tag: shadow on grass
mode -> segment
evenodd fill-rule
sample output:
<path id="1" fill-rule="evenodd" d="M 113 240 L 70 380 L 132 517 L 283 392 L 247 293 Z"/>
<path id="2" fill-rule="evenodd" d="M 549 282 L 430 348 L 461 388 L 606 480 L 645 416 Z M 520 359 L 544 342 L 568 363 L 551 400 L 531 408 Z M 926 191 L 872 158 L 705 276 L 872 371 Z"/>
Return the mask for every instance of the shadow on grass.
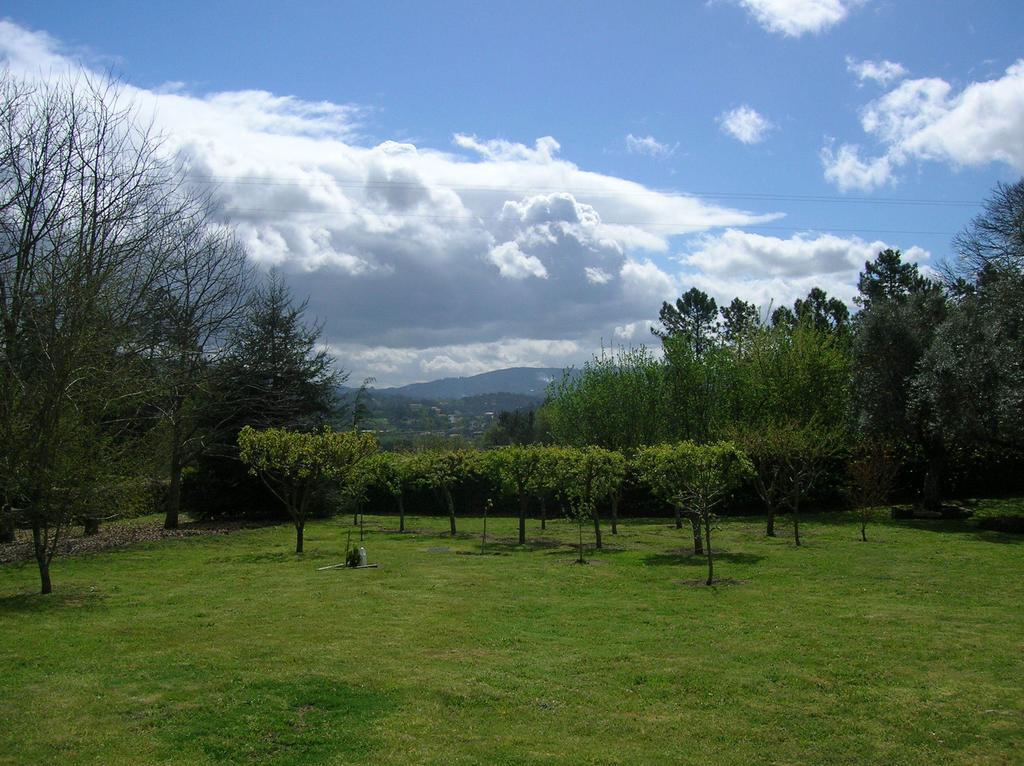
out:
<path id="1" fill-rule="evenodd" d="M 695 555 L 691 551 L 686 553 L 674 552 L 648 555 L 641 560 L 645 566 L 694 566 L 707 567 L 707 561 L 705 555 Z M 756 564 L 763 560 L 764 556 L 746 553 L 731 553 L 727 551 L 714 551 L 714 562 L 724 562 L 740 564 Z"/>
<path id="2" fill-rule="evenodd" d="M 880 512 L 871 516 L 867 524 L 867 533 L 870 540 L 872 528 L 886 528 L 905 529 L 948 534 L 967 534 L 987 542 L 1007 544 L 1024 544 L 1024 534 L 1020 534 L 984 529 L 978 523 L 987 516 L 980 515 L 966 519 L 919 518 L 911 519 L 893 519 L 887 514 Z M 859 516 L 853 511 L 837 511 L 833 512 L 800 516 L 801 535 L 812 533 L 815 526 L 830 527 L 856 526 L 856 534 L 859 535 Z M 779 514 L 776 518 L 776 538 L 782 538 L 792 535 L 792 516 Z"/>
<path id="3" fill-rule="evenodd" d="M 570 544 L 551 538 L 530 538 L 528 537 L 525 544 L 520 545 L 518 541 L 518 537 L 497 537 L 495 538 L 488 538 L 487 545 L 487 549 L 494 549 L 510 551 L 528 551 L 549 550 L 563 548 Z"/>
<path id="4" fill-rule="evenodd" d="M 57 586 L 54 593 L 43 595 L 37 592 L 28 592 L 0 597 L 0 613 L 42 613 L 65 609 L 96 609 L 103 606 L 105 598 L 103 594 L 93 589 L 83 588 L 61 589 Z"/>
<path id="5" fill-rule="evenodd" d="M 441 531 L 430 529 L 410 529 L 404 534 L 423 538 L 427 538 L 449 540 L 460 540 L 479 539 L 479 533 L 457 532 L 454 536 L 448 531 Z"/>
<path id="6" fill-rule="evenodd" d="M 212 689 L 170 713 L 161 711 L 148 722 L 157 732 L 168 754 L 181 758 L 183 745 L 189 750 L 198 751 L 214 762 L 225 764 L 264 764 L 297 766 L 322 763 L 342 757 L 347 762 L 369 762 L 381 743 L 373 731 L 373 723 L 394 708 L 394 702 L 387 694 L 347 684 L 343 680 L 319 676 L 264 680 Z"/>

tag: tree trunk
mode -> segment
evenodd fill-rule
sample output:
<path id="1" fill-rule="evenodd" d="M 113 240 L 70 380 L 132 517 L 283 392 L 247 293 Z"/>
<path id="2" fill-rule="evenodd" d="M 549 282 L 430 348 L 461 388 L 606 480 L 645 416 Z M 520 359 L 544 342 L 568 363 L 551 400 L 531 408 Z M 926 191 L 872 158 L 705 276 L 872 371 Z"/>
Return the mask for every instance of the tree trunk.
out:
<path id="1" fill-rule="evenodd" d="M 611 533 L 617 536 L 618 509 L 619 503 L 619 498 L 617 493 L 613 493 L 611 496 Z"/>
<path id="2" fill-rule="evenodd" d="M 771 537 L 775 537 L 775 511 L 774 507 L 770 507 L 767 512 L 766 536 Z"/>
<path id="3" fill-rule="evenodd" d="M 707 554 L 708 574 L 706 585 L 710 586 L 713 582 L 714 569 L 713 560 L 713 553 L 711 537 L 711 522 L 710 515 L 705 517 L 705 529 Z"/>
<path id="4" fill-rule="evenodd" d="M 16 533 L 13 513 L 9 507 L 0 509 L 0 544 L 12 543 L 15 542 L 15 535 Z"/>
<path id="5" fill-rule="evenodd" d="M 861 533 L 862 541 L 866 543 L 866 515 L 862 510 L 861 521 Z"/>
<path id="6" fill-rule="evenodd" d="M 546 496 L 541 495 L 539 499 L 540 504 L 541 516 L 541 529 L 546 531 Z"/>
<path id="7" fill-rule="evenodd" d="M 295 523 L 296 535 L 296 554 L 300 554 L 303 553 L 303 546 L 304 522 L 298 523 Z"/>
<path id="8" fill-rule="evenodd" d="M 794 499 L 792 510 L 793 512 L 794 540 L 797 547 L 801 546 L 799 523 L 799 494 Z"/>
<path id="9" fill-rule="evenodd" d="M 402 494 L 398 494 L 396 498 L 400 516 L 400 523 L 399 532 L 405 532 L 405 520 L 404 499 Z"/>
<path id="10" fill-rule="evenodd" d="M 599 513 L 596 505 L 595 505 L 592 512 L 595 534 L 595 547 L 598 551 L 603 548 Z"/>
<path id="11" fill-rule="evenodd" d="M 449 513 L 450 529 L 450 533 L 453 538 L 456 534 L 455 505 L 449 488 L 446 486 L 442 488 Z"/>
<path id="12" fill-rule="evenodd" d="M 578 521 L 578 563 L 582 564 L 585 563 L 583 543 L 582 526 L 583 526 L 581 517 Z"/>
<path id="13" fill-rule="evenodd" d="M 682 509 L 681 505 L 677 503 L 674 507 L 675 517 L 675 523 L 677 531 L 682 529 Z"/>
<path id="14" fill-rule="evenodd" d="M 94 536 L 98 534 L 100 529 L 100 520 L 94 516 L 85 517 L 84 524 L 84 536 Z"/>
<path id="15" fill-rule="evenodd" d="M 929 456 L 927 468 L 924 480 L 922 503 L 925 509 L 931 511 L 942 511 L 942 489 L 941 485 L 944 466 L 944 455 L 941 449 L 934 449 Z"/>
<path id="16" fill-rule="evenodd" d="M 172 435 L 173 442 L 171 451 L 169 471 L 169 477 L 170 481 L 166 499 L 166 507 L 164 529 L 177 529 L 179 524 L 179 518 L 181 498 L 182 458 L 182 448 L 180 442 L 180 426 L 176 421 L 173 428 Z"/>
<path id="17" fill-rule="evenodd" d="M 519 545 L 524 545 L 526 542 L 526 518 L 528 506 L 527 494 L 520 494 L 519 499 Z"/>
<path id="18" fill-rule="evenodd" d="M 700 520 L 696 514 L 691 512 L 688 515 L 691 525 L 695 555 L 704 555 L 703 540 L 703 534 L 701 529 Z"/>
<path id="19" fill-rule="evenodd" d="M 45 533 L 38 522 L 34 522 L 32 528 L 34 553 L 39 569 L 41 584 L 41 594 L 48 594 L 52 593 L 52 585 L 50 577 L 49 562 L 46 553 L 46 544 Z"/>

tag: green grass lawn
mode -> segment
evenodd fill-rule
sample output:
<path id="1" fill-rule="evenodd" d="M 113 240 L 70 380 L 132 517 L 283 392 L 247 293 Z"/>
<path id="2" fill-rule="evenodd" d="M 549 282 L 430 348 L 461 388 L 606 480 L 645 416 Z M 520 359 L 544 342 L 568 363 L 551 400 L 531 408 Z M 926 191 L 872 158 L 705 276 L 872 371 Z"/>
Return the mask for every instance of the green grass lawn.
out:
<path id="1" fill-rule="evenodd" d="M 565 521 L 528 531 L 542 540 L 523 549 L 514 545 L 515 519 L 490 519 L 488 531 L 502 539 L 480 556 L 480 519 L 459 520 L 468 536 L 448 539 L 445 518 L 411 518 L 412 533 L 395 534 L 395 518 L 367 517 L 367 548 L 378 569 L 317 572 L 316 567 L 341 561 L 350 518 L 307 526 L 305 555 L 296 557 L 292 528 L 281 526 L 148 544 L 54 561 L 55 594 L 40 597 L 34 565 L 0 567 L 0 763 L 23 764 L 398 764 L 689 763 L 712 764 L 1024 764 L 1024 537 L 976 530 L 969 522 L 875 522 L 863 544 L 852 515 L 806 518 L 800 550 L 787 538 L 765 539 L 760 519 L 726 520 L 717 533 L 717 575 L 735 582 L 711 588 L 693 586 L 705 573 L 705 561 L 685 554 L 691 539 L 662 520 L 627 521 L 588 566 L 573 565 L 575 528 Z"/>

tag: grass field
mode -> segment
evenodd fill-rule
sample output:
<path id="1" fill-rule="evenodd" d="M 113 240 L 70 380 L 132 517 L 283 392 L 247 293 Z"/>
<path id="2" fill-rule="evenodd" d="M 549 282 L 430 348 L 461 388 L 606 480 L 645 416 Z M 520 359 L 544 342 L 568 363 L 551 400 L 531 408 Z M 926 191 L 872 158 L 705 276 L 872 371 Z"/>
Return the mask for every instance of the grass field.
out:
<path id="1" fill-rule="evenodd" d="M 378 569 L 317 572 L 316 567 L 342 560 L 349 518 L 307 526 L 305 555 L 296 558 L 288 525 L 155 543 L 55 560 L 53 596 L 36 596 L 37 573 L 31 564 L 0 567 L 0 764 L 392 764 L 425 763 L 468 764 L 1024 764 L 1024 537 L 982 532 L 963 522 L 877 522 L 863 544 L 853 516 L 808 517 L 802 527 L 806 545 L 796 550 L 788 538 L 765 539 L 760 519 L 729 519 L 719 529 L 716 574 L 732 582 L 708 589 L 690 584 L 704 575 L 704 560 L 686 555 L 690 537 L 660 520 L 626 522 L 587 566 L 573 565 L 575 526 L 556 522 L 524 549 L 514 546 L 514 519 L 490 519 L 489 532 L 500 539 L 480 555 L 480 519 L 460 519 L 466 537 L 448 538 L 445 519 L 411 518 L 412 533 L 397 534 L 393 517 L 367 517 L 367 548 Z"/>

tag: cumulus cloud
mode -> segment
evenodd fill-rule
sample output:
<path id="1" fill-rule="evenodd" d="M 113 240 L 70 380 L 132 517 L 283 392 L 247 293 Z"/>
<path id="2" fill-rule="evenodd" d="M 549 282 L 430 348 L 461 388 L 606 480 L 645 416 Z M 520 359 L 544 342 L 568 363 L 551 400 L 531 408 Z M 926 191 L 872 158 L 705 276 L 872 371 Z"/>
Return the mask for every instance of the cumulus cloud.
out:
<path id="1" fill-rule="evenodd" d="M 531 143 L 456 134 L 451 147 L 435 148 L 391 141 L 365 145 L 362 125 L 374 112 L 361 105 L 309 101 L 258 90 L 198 94 L 179 82 L 149 90 L 125 84 L 122 95 L 164 134 L 163 146 L 186 164 L 191 182 L 217 191 L 220 217 L 233 223 L 256 264 L 281 269 L 298 296 L 310 296 L 309 310 L 323 321 L 325 341 L 338 351 L 340 364 L 357 378 L 378 374 L 381 385 L 512 364 L 579 362 L 617 327 L 646 318 L 676 286 L 673 277 L 655 263 L 674 237 L 773 220 L 778 215 L 756 215 L 689 195 L 657 192 L 632 181 L 583 169 L 563 157 L 557 140 L 542 136 Z M 0 21 L 0 62 L 17 75 L 38 79 L 75 71 L 81 63 L 64 53 L 55 39 Z"/>
<path id="2" fill-rule="evenodd" d="M 862 159 L 858 144 L 843 144 L 836 150 L 827 145 L 821 152 L 826 177 L 842 190 L 855 189 L 869 190 L 895 181 L 897 169 L 913 161 L 943 162 L 954 167 L 977 166 L 999 162 L 1019 172 L 1024 171 L 1024 62 L 1023 58 L 1007 68 L 1001 78 L 971 83 L 958 92 L 949 82 L 939 78 L 906 79 L 884 95 L 868 104 L 861 112 L 861 126 L 880 146 L 880 154 Z"/>
<path id="3" fill-rule="evenodd" d="M 866 60 L 859 61 L 847 55 L 846 62 L 848 71 L 855 75 L 861 84 L 869 80 L 886 87 L 892 82 L 902 79 L 907 75 L 907 71 L 901 64 L 887 60 L 876 61 Z"/>
<path id="4" fill-rule="evenodd" d="M 873 260 L 880 251 L 898 246 L 881 240 L 867 241 L 857 237 L 843 237 L 821 233 L 798 233 L 786 239 L 730 229 L 719 234 L 703 235 L 694 239 L 688 251 L 680 256 L 680 261 L 691 270 L 691 281 L 720 300 L 740 296 L 764 306 L 773 301 L 787 303 L 805 295 L 815 285 L 844 300 L 851 300 L 856 291 L 857 277 L 865 262 Z M 912 246 L 903 250 L 904 260 L 922 264 L 930 260 L 930 253 L 918 247 Z"/>
<path id="5" fill-rule="evenodd" d="M 755 19 L 767 31 L 793 37 L 799 37 L 805 34 L 817 34 L 834 26 L 845 19 L 852 7 L 860 3 L 856 0 L 737 0 Z"/>
<path id="6" fill-rule="evenodd" d="M 633 154 L 643 154 L 658 158 L 663 158 L 671 156 L 678 149 L 678 144 L 670 145 L 660 142 L 652 136 L 637 137 L 631 133 L 626 136 L 625 141 L 627 152 Z"/>
<path id="7" fill-rule="evenodd" d="M 523 253 L 516 242 L 506 242 L 492 248 L 488 255 L 489 260 L 498 266 L 500 274 L 504 277 L 512 279 L 524 279 L 531 276 L 543 279 L 547 278 L 548 274 L 543 264 L 538 258 Z"/>
<path id="8" fill-rule="evenodd" d="M 757 144 L 763 141 L 769 131 L 774 127 L 772 123 L 751 107 L 743 105 L 721 114 L 718 121 L 723 131 L 734 138 L 747 145 Z"/>

